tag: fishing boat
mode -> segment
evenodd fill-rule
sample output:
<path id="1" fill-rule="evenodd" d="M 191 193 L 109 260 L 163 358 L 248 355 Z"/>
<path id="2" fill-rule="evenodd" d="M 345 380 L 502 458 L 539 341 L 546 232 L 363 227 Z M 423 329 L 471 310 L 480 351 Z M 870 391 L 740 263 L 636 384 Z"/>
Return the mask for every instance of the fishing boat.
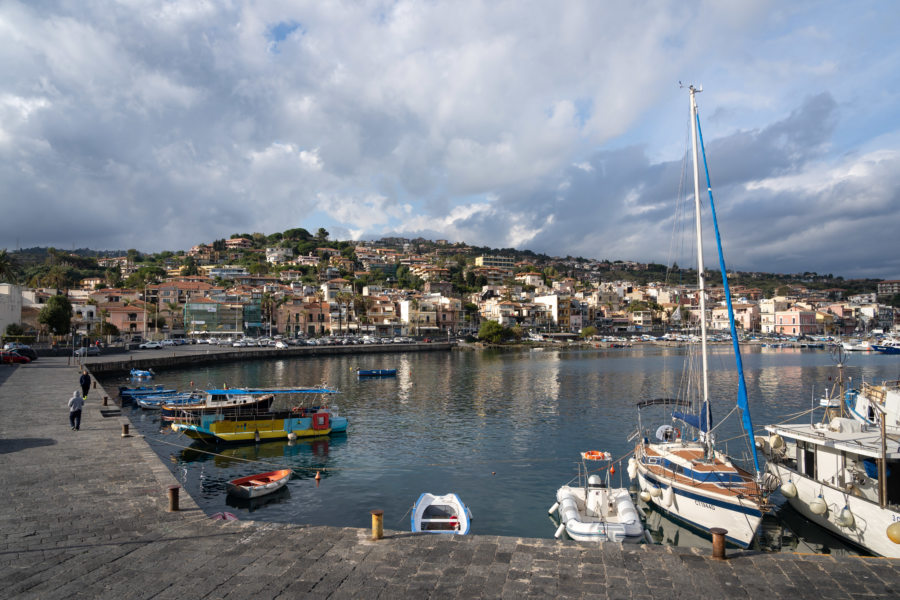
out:
<path id="1" fill-rule="evenodd" d="M 738 377 L 736 405 L 753 459 L 755 474 L 737 466 L 731 458 L 716 448 L 708 380 L 706 287 L 704 273 L 700 193 L 699 152 L 703 152 L 704 168 L 706 163 L 695 95 L 703 89 L 689 86 L 692 134 L 694 198 L 700 327 L 700 343 L 691 345 L 691 351 L 699 351 L 700 377 L 691 371 L 684 385 L 685 397 L 651 399 L 638 403 L 638 430 L 631 439 L 637 438 L 634 457 L 628 461 L 628 475 L 637 479 L 642 500 L 653 504 L 663 512 L 707 534 L 714 528 L 726 529 L 726 541 L 741 547 L 748 547 L 754 538 L 764 512 L 768 510 L 767 491 L 762 484 L 762 474 L 756 450 L 730 291 L 716 216 L 708 168 L 706 174 L 711 220 L 714 227 Z M 654 406 L 664 406 L 672 409 L 671 417 L 674 424 L 665 424 L 655 429 L 655 440 L 651 441 L 651 432 L 642 425 L 641 411 Z M 695 364 L 692 356 L 688 365 Z"/>
<path id="2" fill-rule="evenodd" d="M 148 410 L 159 410 L 165 406 L 171 407 L 186 406 L 192 405 L 199 401 L 201 397 L 198 393 L 192 392 L 181 392 L 181 393 L 149 395 L 140 395 L 133 400 L 143 409 Z"/>
<path id="3" fill-rule="evenodd" d="M 791 506 L 806 518 L 836 535 L 875 554 L 900 559 L 900 450 L 897 433 L 889 433 L 881 403 L 871 404 L 875 411 L 877 424 L 871 425 L 843 416 L 839 410 L 829 409 L 821 421 L 808 424 L 784 423 L 765 426 L 770 436 L 763 439 L 761 445 L 767 457 L 766 470 L 774 477 L 781 492 Z"/>
<path id="4" fill-rule="evenodd" d="M 863 340 L 852 340 L 840 342 L 844 351 L 863 352 L 870 351 L 874 349 L 869 341 Z"/>
<path id="5" fill-rule="evenodd" d="M 871 345 L 872 350 L 884 354 L 900 354 L 900 340 L 893 338 L 888 338 L 880 341 L 880 343 Z"/>
<path id="6" fill-rule="evenodd" d="M 226 484 L 228 494 L 244 499 L 251 499 L 274 493 L 282 488 L 286 485 L 292 474 L 291 469 L 284 469 L 237 478 L 231 481 Z"/>
<path id="7" fill-rule="evenodd" d="M 900 435 L 900 380 L 883 381 L 879 384 L 864 381 L 858 390 L 849 390 L 843 393 L 846 399 L 845 405 L 850 417 L 869 427 L 877 427 L 884 423 L 887 433 L 891 435 Z"/>
<path id="8" fill-rule="evenodd" d="M 140 397 L 154 395 L 169 395 L 177 393 L 177 390 L 165 387 L 161 385 L 151 386 L 125 387 L 123 386 L 119 388 L 119 394 L 123 401 L 133 400 L 133 401 Z"/>
<path id="9" fill-rule="evenodd" d="M 454 492 L 442 495 L 435 495 L 428 493 L 422 493 L 412 508 L 411 517 L 411 532 L 419 532 L 453 534 L 465 535 L 469 533 L 472 517 L 470 510 Z"/>
<path id="10" fill-rule="evenodd" d="M 172 429 L 191 438 L 214 442 L 236 443 L 259 442 L 268 440 L 305 438 L 345 432 L 348 426 L 347 418 L 339 415 L 337 407 L 323 404 L 315 405 L 304 405 L 297 399 L 310 394 L 320 395 L 337 394 L 337 391 L 324 388 L 249 388 L 245 389 L 208 390 L 206 400 L 196 405 L 163 406 L 164 419 L 171 422 Z M 273 408 L 272 404 L 276 397 L 282 398 L 280 404 L 289 406 L 285 408 Z"/>
<path id="11" fill-rule="evenodd" d="M 148 379 L 153 377 L 154 373 L 151 368 L 150 370 L 130 369 L 130 375 L 132 379 Z"/>
<path id="12" fill-rule="evenodd" d="M 370 370 L 357 369 L 357 373 L 358 377 L 362 378 L 389 377 L 395 377 L 397 373 L 397 369 L 368 369 Z"/>
<path id="13" fill-rule="evenodd" d="M 582 452 L 582 462 L 579 469 L 576 485 L 564 485 L 557 490 L 556 502 L 549 510 L 550 514 L 557 512 L 561 523 L 554 537 L 561 537 L 563 530 L 574 540 L 581 542 L 639 542 L 644 539 L 644 530 L 629 491 L 624 488 L 610 488 L 610 475 L 613 470 L 611 463 L 612 457 L 608 452 L 594 451 Z M 604 463 L 606 467 L 605 479 L 597 474 L 589 474 L 588 464 L 593 462 Z"/>

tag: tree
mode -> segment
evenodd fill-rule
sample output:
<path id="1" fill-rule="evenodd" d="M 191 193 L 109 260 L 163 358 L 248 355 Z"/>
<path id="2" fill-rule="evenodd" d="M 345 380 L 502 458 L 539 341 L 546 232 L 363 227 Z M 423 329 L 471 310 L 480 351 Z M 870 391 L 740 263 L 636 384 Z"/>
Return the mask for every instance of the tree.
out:
<path id="1" fill-rule="evenodd" d="M 188 256 L 183 260 L 183 265 L 181 270 L 181 274 L 185 276 L 194 276 L 199 275 L 199 269 L 193 256 Z"/>
<path id="2" fill-rule="evenodd" d="M 6 249 L 0 250 L 0 282 L 17 283 L 19 272 L 19 267 L 15 258 L 9 254 Z"/>
<path id="3" fill-rule="evenodd" d="M 25 330 L 21 325 L 17 323 L 11 323 L 6 326 L 4 338 L 15 338 L 25 335 Z"/>
<path id="4" fill-rule="evenodd" d="M 497 344 L 506 339 L 512 334 L 498 322 L 491 320 L 487 320 L 482 323 L 478 334 L 478 338 L 489 343 Z"/>
<path id="5" fill-rule="evenodd" d="M 594 326 L 588 326 L 583 328 L 580 335 L 584 339 L 588 339 L 597 334 L 597 330 Z"/>
<path id="6" fill-rule="evenodd" d="M 118 288 L 122 286 L 123 281 L 120 270 L 117 268 L 108 268 L 104 273 L 107 285 L 112 288 Z"/>
<path id="7" fill-rule="evenodd" d="M 38 318 L 39 323 L 45 325 L 54 335 L 63 335 L 68 333 L 71 324 L 72 312 L 72 306 L 68 299 L 62 295 L 55 295 L 49 299 L 40 312 Z"/>
<path id="8" fill-rule="evenodd" d="M 315 235 L 317 241 L 322 242 L 326 241 L 330 235 L 328 231 L 324 227 L 320 227 L 317 231 L 316 236 Z"/>

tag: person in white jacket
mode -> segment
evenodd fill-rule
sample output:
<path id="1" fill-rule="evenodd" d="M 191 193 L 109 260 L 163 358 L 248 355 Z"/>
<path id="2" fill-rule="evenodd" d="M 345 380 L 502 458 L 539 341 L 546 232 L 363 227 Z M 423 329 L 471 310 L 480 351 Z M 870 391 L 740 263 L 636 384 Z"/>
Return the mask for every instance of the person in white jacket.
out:
<path id="1" fill-rule="evenodd" d="M 84 404 L 84 400 L 77 389 L 73 394 L 72 398 L 68 401 L 69 413 L 69 419 L 72 430 L 76 431 L 80 430 L 80 425 L 82 412 L 82 408 Z"/>

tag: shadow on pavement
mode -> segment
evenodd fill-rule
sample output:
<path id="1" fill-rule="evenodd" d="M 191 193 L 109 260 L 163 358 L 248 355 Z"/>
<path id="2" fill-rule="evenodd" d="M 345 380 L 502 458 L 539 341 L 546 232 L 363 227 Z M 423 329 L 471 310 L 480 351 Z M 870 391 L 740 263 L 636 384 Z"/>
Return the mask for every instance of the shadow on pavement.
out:
<path id="1" fill-rule="evenodd" d="M 36 447 L 49 446 L 57 444 L 57 440 L 50 438 L 23 438 L 17 439 L 0 439 L 0 454 L 10 453 Z"/>

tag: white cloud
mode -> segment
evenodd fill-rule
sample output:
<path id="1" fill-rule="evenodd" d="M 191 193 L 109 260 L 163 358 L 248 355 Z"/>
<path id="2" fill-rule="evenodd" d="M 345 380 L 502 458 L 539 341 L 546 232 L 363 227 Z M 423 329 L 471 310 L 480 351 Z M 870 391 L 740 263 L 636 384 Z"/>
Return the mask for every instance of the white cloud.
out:
<path id="1" fill-rule="evenodd" d="M 0 223 L 0 237 L 18 236 L 30 245 L 82 245 L 125 248 L 118 219 L 141 219 L 160 233 L 143 250 L 184 247 L 239 231 L 274 231 L 298 226 L 350 232 L 359 238 L 395 231 L 418 231 L 482 244 L 523 245 L 549 253 L 642 258 L 622 253 L 662 254 L 669 216 L 665 215 L 686 125 L 687 99 L 675 82 L 702 83 L 701 118 L 717 184 L 732 193 L 745 220 L 788 206 L 833 219 L 850 191 L 874 190 L 873 200 L 855 196 L 855 202 L 887 212 L 898 140 L 896 66 L 900 53 L 882 17 L 894 8 L 884 0 L 862 10 L 836 2 L 812 5 L 657 2 L 621 5 L 591 1 L 488 3 L 478 0 L 329 3 L 120 0 L 115 4 L 10 1 L 0 4 L 0 60 L 6 69 L 0 87 L 0 185 L 25 200 L 17 223 Z M 796 217 L 794 235 L 808 245 L 822 224 Z M 746 255 L 767 264 L 759 236 L 747 236 Z M 72 218 L 46 219 L 72 206 L 87 207 Z M 886 155 L 863 149 L 878 137 Z M 796 262 L 823 260 L 800 253 Z"/>

